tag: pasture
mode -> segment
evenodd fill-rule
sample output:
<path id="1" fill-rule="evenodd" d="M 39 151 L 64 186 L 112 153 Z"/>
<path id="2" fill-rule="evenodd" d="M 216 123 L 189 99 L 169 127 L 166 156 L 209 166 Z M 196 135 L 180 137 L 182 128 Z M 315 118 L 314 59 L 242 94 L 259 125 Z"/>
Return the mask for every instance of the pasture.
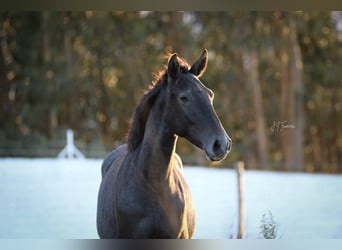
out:
<path id="1" fill-rule="evenodd" d="M 20 159 L 2 158 L 0 162 L 0 238 L 33 238 L 66 239 L 98 238 L 96 230 L 96 207 L 98 190 L 100 182 L 100 169 L 102 160 L 96 159 L 75 160 L 37 159 Z M 246 170 L 245 174 L 246 230 L 247 238 L 252 239 L 260 238 L 260 227 L 263 214 L 271 211 L 278 226 L 278 236 L 283 239 L 319 239 L 342 238 L 342 175 L 336 175 L 262 172 Z M 187 166 L 184 170 L 186 179 L 190 187 L 194 200 L 197 222 L 194 238 L 213 239 L 235 238 L 237 231 L 237 183 L 235 170 Z"/>

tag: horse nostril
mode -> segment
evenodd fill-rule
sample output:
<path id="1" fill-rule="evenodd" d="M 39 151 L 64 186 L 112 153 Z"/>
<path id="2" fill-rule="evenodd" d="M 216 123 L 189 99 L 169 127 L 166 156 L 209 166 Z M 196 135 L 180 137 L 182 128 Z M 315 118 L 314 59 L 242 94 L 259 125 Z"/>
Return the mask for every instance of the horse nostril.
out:
<path id="1" fill-rule="evenodd" d="M 213 145 L 213 151 L 214 153 L 218 153 L 221 149 L 221 144 L 219 140 L 216 140 Z"/>

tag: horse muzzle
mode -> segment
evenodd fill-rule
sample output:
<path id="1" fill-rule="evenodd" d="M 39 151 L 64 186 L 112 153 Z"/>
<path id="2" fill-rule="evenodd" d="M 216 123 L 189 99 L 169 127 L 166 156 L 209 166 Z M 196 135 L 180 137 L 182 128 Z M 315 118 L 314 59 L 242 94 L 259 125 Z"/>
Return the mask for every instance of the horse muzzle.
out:
<path id="1" fill-rule="evenodd" d="M 224 159 L 228 154 L 231 150 L 232 145 L 232 141 L 228 135 L 224 135 L 224 136 L 214 139 L 212 143 L 208 143 L 204 148 L 204 150 L 206 154 L 207 159 L 211 161 L 220 161 Z"/>

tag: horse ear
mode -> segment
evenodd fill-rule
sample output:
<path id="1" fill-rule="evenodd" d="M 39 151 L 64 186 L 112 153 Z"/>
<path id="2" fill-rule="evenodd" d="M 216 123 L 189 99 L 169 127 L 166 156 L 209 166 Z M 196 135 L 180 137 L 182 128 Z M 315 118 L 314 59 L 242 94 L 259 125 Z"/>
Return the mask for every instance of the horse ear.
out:
<path id="1" fill-rule="evenodd" d="M 202 75 L 206 69 L 208 60 L 208 53 L 207 49 L 205 49 L 198 60 L 192 65 L 189 71 L 191 73 L 198 77 L 202 76 Z"/>
<path id="2" fill-rule="evenodd" d="M 168 62 L 168 66 L 167 70 L 168 74 L 171 78 L 176 79 L 178 76 L 180 71 L 180 67 L 179 63 L 177 59 L 177 55 L 175 52 L 170 58 Z"/>

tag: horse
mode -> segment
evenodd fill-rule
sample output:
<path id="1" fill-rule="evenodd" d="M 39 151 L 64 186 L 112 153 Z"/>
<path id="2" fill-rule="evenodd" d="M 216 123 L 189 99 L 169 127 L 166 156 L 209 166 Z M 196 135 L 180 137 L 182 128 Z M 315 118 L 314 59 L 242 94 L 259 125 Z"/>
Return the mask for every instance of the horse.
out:
<path id="1" fill-rule="evenodd" d="M 178 137 L 184 137 L 191 143 L 204 151 L 208 159 L 212 161 L 220 161 L 225 158 L 231 149 L 232 141 L 224 129 L 213 107 L 214 93 L 199 80 L 207 66 L 209 52 L 205 49 L 197 61 L 190 67 L 186 61 L 175 53 L 169 56 L 167 64 L 159 73 L 149 90 L 143 95 L 134 113 L 127 139 L 127 143 L 120 146 L 108 154 L 103 161 L 101 170 L 102 180 L 99 188 L 97 210 L 97 230 L 100 238 L 166 238 L 191 239 L 195 230 L 195 213 L 191 194 L 183 174 L 182 160 L 176 152 L 176 145 Z"/>

